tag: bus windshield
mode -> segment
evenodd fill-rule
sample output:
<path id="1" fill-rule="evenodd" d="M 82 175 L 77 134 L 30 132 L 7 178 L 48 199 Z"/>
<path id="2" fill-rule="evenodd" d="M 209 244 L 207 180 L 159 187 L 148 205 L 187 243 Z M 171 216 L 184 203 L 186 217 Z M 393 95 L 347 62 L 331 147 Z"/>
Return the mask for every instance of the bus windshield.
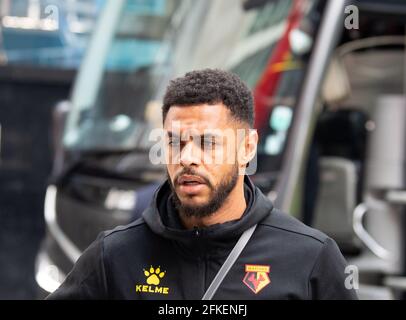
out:
<path id="1" fill-rule="evenodd" d="M 149 1 L 135 0 L 111 1 L 107 2 L 96 27 L 95 33 L 90 43 L 88 51 L 75 84 L 72 97 L 72 108 L 69 114 L 64 137 L 64 144 L 66 148 L 80 150 L 124 150 L 147 147 L 140 142 L 148 128 L 148 124 L 144 119 L 147 104 L 153 102 L 156 85 L 170 67 L 171 53 L 171 35 L 175 32 L 180 20 L 179 15 L 189 1 L 177 0 L 155 0 Z M 106 26 L 114 31 L 106 30 L 98 37 L 97 33 L 101 33 Z M 100 59 L 96 65 L 96 59 Z M 109 31 L 111 35 L 109 40 Z"/>

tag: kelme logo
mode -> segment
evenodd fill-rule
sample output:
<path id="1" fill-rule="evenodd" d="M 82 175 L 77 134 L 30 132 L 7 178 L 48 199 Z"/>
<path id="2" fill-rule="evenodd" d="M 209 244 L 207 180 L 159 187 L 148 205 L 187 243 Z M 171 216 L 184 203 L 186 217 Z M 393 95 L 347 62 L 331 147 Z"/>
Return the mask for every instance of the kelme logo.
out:
<path id="1" fill-rule="evenodd" d="M 147 284 L 136 284 L 136 292 L 150 293 L 167 294 L 169 293 L 169 288 L 160 286 L 159 285 L 162 279 L 165 277 L 166 271 L 161 271 L 161 267 L 155 268 L 151 265 L 150 268 L 146 270 L 145 268 L 143 271 L 144 275 L 147 279 L 145 280 Z"/>

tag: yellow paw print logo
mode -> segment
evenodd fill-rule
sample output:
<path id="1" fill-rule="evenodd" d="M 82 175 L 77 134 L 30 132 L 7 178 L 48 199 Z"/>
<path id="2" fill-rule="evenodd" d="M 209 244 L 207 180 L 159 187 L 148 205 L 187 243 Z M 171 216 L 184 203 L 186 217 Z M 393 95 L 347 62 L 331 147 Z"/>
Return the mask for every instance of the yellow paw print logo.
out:
<path id="1" fill-rule="evenodd" d="M 161 279 L 165 276 L 165 272 L 161 272 L 161 271 L 160 267 L 159 267 L 155 269 L 151 266 L 149 270 L 145 270 L 144 268 L 144 274 L 147 278 L 146 282 L 150 285 L 159 285 Z"/>

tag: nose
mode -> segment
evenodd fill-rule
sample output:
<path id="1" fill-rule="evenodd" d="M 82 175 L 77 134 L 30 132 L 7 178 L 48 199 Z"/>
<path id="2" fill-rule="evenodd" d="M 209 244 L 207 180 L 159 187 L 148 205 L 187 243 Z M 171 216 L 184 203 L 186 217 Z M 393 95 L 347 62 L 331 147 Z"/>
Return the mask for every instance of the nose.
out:
<path id="1" fill-rule="evenodd" d="M 189 141 L 182 149 L 180 155 L 180 164 L 185 167 L 191 166 L 194 165 L 199 165 L 201 162 L 201 149 L 198 147 L 196 145 L 193 141 Z"/>

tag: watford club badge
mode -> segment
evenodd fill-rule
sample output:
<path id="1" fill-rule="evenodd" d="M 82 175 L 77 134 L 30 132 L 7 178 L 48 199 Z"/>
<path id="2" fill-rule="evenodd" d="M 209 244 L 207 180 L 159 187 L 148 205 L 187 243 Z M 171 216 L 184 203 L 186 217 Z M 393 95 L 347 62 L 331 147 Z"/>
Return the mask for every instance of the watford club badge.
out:
<path id="1" fill-rule="evenodd" d="M 270 270 L 270 266 L 260 265 L 245 265 L 245 270 L 246 274 L 243 280 L 243 283 L 256 294 L 259 292 L 269 284 L 271 283 L 271 281 L 269 277 Z"/>

